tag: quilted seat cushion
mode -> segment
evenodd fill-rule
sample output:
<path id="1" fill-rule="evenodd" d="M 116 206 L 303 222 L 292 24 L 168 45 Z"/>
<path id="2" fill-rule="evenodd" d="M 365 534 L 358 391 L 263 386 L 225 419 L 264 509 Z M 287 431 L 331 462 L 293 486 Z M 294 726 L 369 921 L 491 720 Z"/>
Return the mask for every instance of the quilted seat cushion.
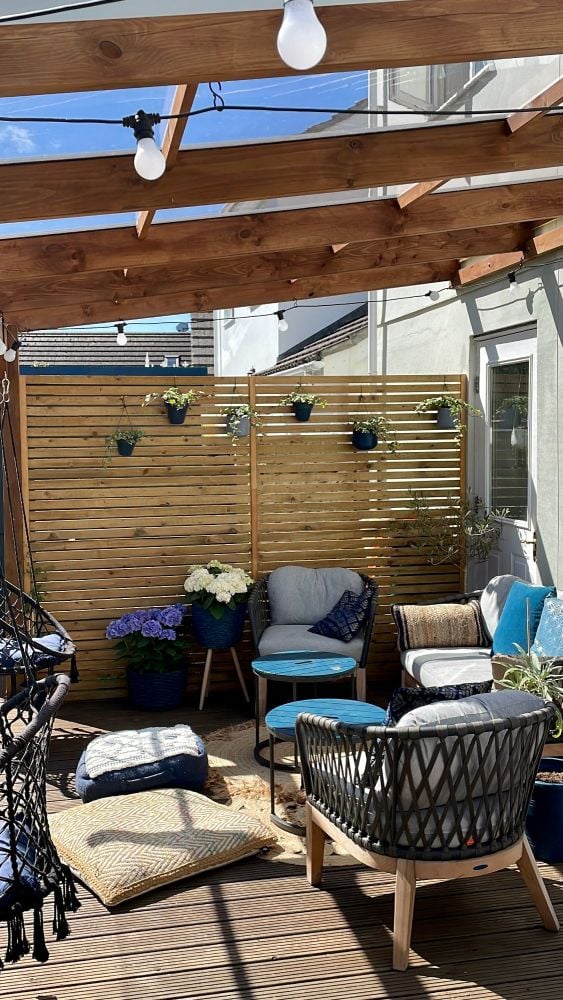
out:
<path id="1" fill-rule="evenodd" d="M 359 595 L 365 586 L 360 575 L 352 570 L 337 568 L 317 569 L 295 566 L 286 566 L 275 570 L 268 576 L 268 594 L 272 626 L 294 624 L 311 626 L 327 615 L 347 590 Z"/>
<path id="2" fill-rule="evenodd" d="M 309 631 L 310 625 L 272 625 L 266 628 L 259 641 L 259 655 L 264 656 L 279 652 L 312 651 L 324 652 L 332 654 L 341 654 L 359 660 L 361 659 L 364 638 L 362 633 L 355 636 L 351 641 L 347 642 L 315 634 Z"/>
<path id="3" fill-rule="evenodd" d="M 263 847 L 271 846 L 277 839 L 258 821 L 244 813 L 216 803 L 197 793 L 183 789 L 159 789 L 98 800 L 63 811 L 49 818 L 51 834 L 61 859 L 68 864 L 80 880 L 93 891 L 106 906 L 112 907 L 161 886 L 217 868 L 256 853 Z"/>
<path id="4" fill-rule="evenodd" d="M 440 648 L 432 648 L 409 650 L 401 653 L 401 661 L 404 668 L 418 683 L 425 687 L 431 687 L 488 681 L 492 679 L 491 650 L 484 647 L 464 647 Z"/>
<path id="5" fill-rule="evenodd" d="M 208 774 L 208 761 L 203 742 L 198 738 L 199 753 L 195 755 L 180 754 L 156 761 L 140 764 L 127 768 L 109 771 L 93 779 L 88 773 L 85 750 L 81 756 L 77 766 L 75 781 L 76 790 L 85 803 L 106 797 L 133 793 L 161 787 L 172 788 L 185 788 L 197 791 L 203 787 Z"/>

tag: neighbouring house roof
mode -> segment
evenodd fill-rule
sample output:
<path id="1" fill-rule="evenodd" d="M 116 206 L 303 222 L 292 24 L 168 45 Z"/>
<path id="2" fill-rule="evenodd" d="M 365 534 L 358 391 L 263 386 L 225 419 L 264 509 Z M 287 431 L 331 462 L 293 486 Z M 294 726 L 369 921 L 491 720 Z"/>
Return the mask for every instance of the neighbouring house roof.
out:
<path id="1" fill-rule="evenodd" d="M 335 321 L 326 327 L 280 354 L 275 366 L 261 371 L 260 374 L 275 374 L 295 368 L 321 359 L 322 355 L 352 339 L 355 335 L 367 333 L 368 307 L 367 302 L 356 309 Z"/>

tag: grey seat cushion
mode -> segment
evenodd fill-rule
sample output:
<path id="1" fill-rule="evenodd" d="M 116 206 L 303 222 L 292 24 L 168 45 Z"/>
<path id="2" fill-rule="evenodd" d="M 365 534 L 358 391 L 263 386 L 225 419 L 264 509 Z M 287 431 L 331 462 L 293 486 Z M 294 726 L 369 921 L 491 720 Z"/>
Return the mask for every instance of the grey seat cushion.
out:
<path id="1" fill-rule="evenodd" d="M 266 656 L 274 653 L 306 650 L 345 655 L 353 658 L 357 661 L 361 659 L 364 639 L 362 632 L 349 642 L 344 642 L 308 632 L 309 624 L 304 625 L 272 625 L 266 628 L 260 639 L 258 648 L 260 656 Z"/>
<path id="2" fill-rule="evenodd" d="M 399 721 L 396 728 L 401 728 L 443 725 L 465 724 L 518 717 L 545 708 L 544 700 L 528 692 L 516 690 L 502 690 L 473 696 L 455 701 L 443 701 L 419 707 L 406 714 Z"/>
<path id="3" fill-rule="evenodd" d="M 506 574 L 491 579 L 483 591 L 480 600 L 480 608 L 482 620 L 484 624 L 487 638 L 492 641 L 495 632 L 506 600 L 513 583 L 521 579 L 515 576 Z"/>
<path id="4" fill-rule="evenodd" d="M 404 651 L 401 655 L 401 663 L 408 674 L 424 687 L 428 687 L 486 681 L 492 679 L 491 652 L 489 648 L 481 647 L 452 647 L 450 648 L 430 648 Z"/>
<path id="5" fill-rule="evenodd" d="M 347 590 L 360 595 L 364 586 L 361 576 L 352 570 L 338 568 L 316 569 L 294 566 L 287 566 L 274 570 L 268 577 L 268 594 L 272 625 L 313 625 L 328 614 Z"/>

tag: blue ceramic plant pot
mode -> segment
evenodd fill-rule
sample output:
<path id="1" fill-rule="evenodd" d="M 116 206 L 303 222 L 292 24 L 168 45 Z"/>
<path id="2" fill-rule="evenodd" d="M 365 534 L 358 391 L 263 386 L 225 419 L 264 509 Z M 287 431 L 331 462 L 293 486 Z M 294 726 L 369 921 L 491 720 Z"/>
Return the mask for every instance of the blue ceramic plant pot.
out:
<path id="1" fill-rule="evenodd" d="M 117 439 L 117 450 L 119 454 L 124 457 L 128 457 L 131 456 L 134 450 L 135 444 L 127 441 L 123 439 Z"/>
<path id="2" fill-rule="evenodd" d="M 375 433 L 361 430 L 354 430 L 352 434 L 352 442 L 355 448 L 362 451 L 373 450 L 378 445 L 378 438 Z"/>
<path id="3" fill-rule="evenodd" d="M 187 403 L 184 407 L 177 407 L 170 403 L 165 403 L 168 415 L 168 419 L 171 424 L 179 425 L 185 422 L 188 407 Z"/>
<path id="4" fill-rule="evenodd" d="M 445 430 L 450 430 L 455 429 L 456 425 L 451 411 L 449 407 L 440 407 L 437 412 L 436 424 L 439 428 Z"/>
<path id="5" fill-rule="evenodd" d="M 294 415 L 299 422 L 307 422 L 310 418 L 313 407 L 313 403 L 297 402 L 292 403 Z"/>
<path id="6" fill-rule="evenodd" d="M 246 603 L 239 604 L 232 610 L 227 607 L 221 619 L 215 619 L 209 611 L 203 608 L 198 604 L 192 603 L 192 629 L 194 637 L 199 644 L 210 649 L 225 649 L 235 645 L 241 641 L 246 611 Z"/>
<path id="7" fill-rule="evenodd" d="M 526 822 L 526 830 L 534 855 L 537 860 L 553 863 L 563 862 L 563 783 L 553 783 L 536 779 Z M 540 763 L 539 772 L 563 772 L 563 758 L 543 758 Z M 549 753 L 549 743 L 545 747 Z"/>
<path id="8" fill-rule="evenodd" d="M 164 711 L 178 706 L 183 703 L 185 693 L 187 668 L 185 667 L 164 673 L 139 673 L 129 667 L 127 671 L 128 693 L 129 703 L 135 708 L 148 711 Z"/>

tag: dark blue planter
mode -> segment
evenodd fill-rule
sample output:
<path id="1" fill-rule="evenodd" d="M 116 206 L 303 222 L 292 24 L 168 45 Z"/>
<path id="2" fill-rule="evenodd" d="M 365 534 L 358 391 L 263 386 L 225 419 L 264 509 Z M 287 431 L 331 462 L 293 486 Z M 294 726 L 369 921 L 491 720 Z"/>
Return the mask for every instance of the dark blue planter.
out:
<path id="1" fill-rule="evenodd" d="M 124 457 L 128 457 L 131 456 L 134 450 L 135 444 L 122 439 L 117 439 L 117 450 L 119 454 Z"/>
<path id="2" fill-rule="evenodd" d="M 378 443 L 378 438 L 376 433 L 358 430 L 354 430 L 352 434 L 352 442 L 355 448 L 359 450 L 365 451 L 374 449 Z"/>
<path id="3" fill-rule="evenodd" d="M 129 702 L 134 708 L 150 711 L 162 711 L 179 706 L 183 702 L 186 685 L 186 667 L 164 673 L 139 673 L 129 667 L 127 671 L 128 691 Z"/>
<path id="4" fill-rule="evenodd" d="M 167 410 L 169 423 L 177 425 L 185 423 L 185 421 L 188 408 L 188 403 L 183 407 L 177 407 L 170 403 L 165 402 L 165 405 Z"/>
<path id="5" fill-rule="evenodd" d="M 246 611 L 246 603 L 240 604 L 233 610 L 227 608 L 222 618 L 218 620 L 213 617 L 209 611 L 194 603 L 192 607 L 192 628 L 194 637 L 199 644 L 209 649 L 225 649 L 235 645 L 241 641 Z"/>
<path id="6" fill-rule="evenodd" d="M 554 863 L 563 862 L 563 783 L 557 784 L 536 780 L 526 822 L 526 831 L 536 860 Z M 563 772 L 563 758 L 545 758 L 540 761 L 539 772 Z M 549 753 L 549 743 L 545 750 Z"/>
<path id="7" fill-rule="evenodd" d="M 437 416 L 436 421 L 438 428 L 445 430 L 451 430 L 457 428 L 451 411 L 449 407 L 440 407 L 437 412 Z"/>
<path id="8" fill-rule="evenodd" d="M 295 402 L 292 405 L 294 414 L 297 420 L 301 422 L 306 422 L 309 420 L 313 407 L 313 403 Z"/>

